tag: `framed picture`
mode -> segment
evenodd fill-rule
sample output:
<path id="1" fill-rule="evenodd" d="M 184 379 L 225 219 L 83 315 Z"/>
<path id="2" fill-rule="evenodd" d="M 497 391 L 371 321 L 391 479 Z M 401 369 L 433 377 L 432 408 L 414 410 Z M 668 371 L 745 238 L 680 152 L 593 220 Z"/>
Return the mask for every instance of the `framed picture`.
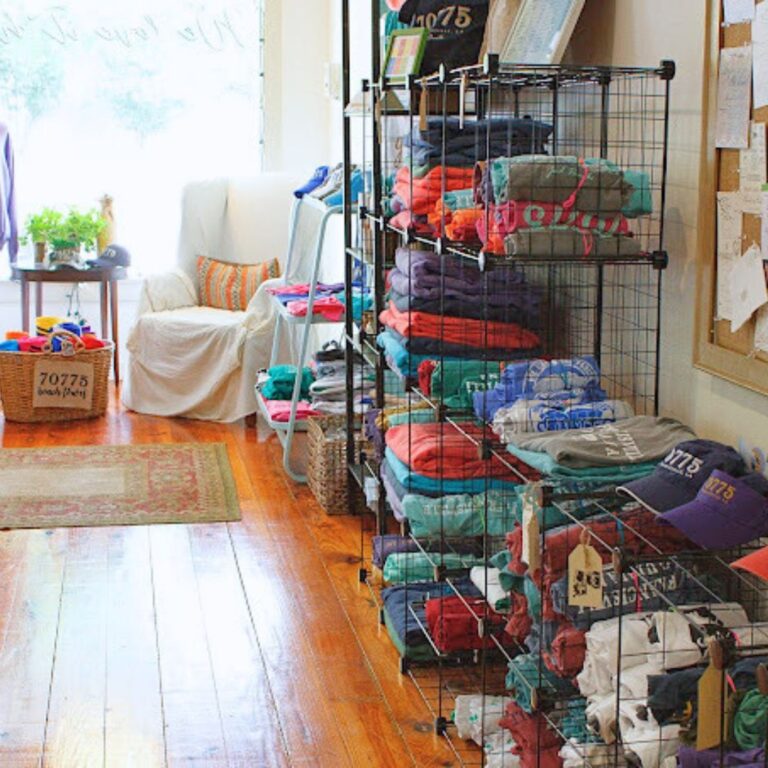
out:
<path id="1" fill-rule="evenodd" d="M 405 29 L 396 30 L 391 34 L 386 53 L 383 69 L 383 76 L 392 79 L 404 79 L 410 75 L 419 75 L 429 32 L 425 27 Z"/>
<path id="2" fill-rule="evenodd" d="M 523 0 L 520 8 L 500 54 L 500 62 L 507 63 L 542 65 L 555 65 L 560 63 L 586 0 Z"/>

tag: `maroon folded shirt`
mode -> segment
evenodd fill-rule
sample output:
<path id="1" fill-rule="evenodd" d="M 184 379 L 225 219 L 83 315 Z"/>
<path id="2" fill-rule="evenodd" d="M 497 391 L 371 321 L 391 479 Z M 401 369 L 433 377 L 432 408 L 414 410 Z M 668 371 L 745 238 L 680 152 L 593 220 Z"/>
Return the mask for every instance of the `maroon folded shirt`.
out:
<path id="1" fill-rule="evenodd" d="M 494 647 L 495 643 L 491 637 L 480 637 L 478 633 L 478 619 L 486 616 L 488 629 L 502 645 L 514 645 L 514 640 L 504 632 L 505 620 L 503 616 L 489 608 L 484 598 L 479 597 L 462 599 L 455 595 L 451 595 L 426 601 L 425 608 L 427 622 L 430 635 L 438 649 L 444 653 Z"/>

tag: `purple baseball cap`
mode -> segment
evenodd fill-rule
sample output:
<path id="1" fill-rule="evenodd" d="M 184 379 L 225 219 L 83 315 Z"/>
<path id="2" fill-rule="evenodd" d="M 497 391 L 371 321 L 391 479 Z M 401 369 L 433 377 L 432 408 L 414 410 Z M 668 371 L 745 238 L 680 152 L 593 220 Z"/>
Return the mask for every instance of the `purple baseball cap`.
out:
<path id="1" fill-rule="evenodd" d="M 712 440 L 696 439 L 680 443 L 673 448 L 662 462 L 658 464 L 651 475 L 619 486 L 617 490 L 635 499 L 651 510 L 659 514 L 686 504 L 694 499 L 699 490 L 714 470 L 722 470 L 733 476 L 740 476 L 747 473 L 747 468 L 743 459 L 734 448 Z"/>
<path id="2" fill-rule="evenodd" d="M 760 473 L 754 473 L 736 478 L 720 470 L 715 470 L 704 483 L 693 501 L 664 513 L 659 517 L 678 529 L 694 542 L 707 549 L 725 549 L 747 543 L 768 533 L 768 479 Z"/>

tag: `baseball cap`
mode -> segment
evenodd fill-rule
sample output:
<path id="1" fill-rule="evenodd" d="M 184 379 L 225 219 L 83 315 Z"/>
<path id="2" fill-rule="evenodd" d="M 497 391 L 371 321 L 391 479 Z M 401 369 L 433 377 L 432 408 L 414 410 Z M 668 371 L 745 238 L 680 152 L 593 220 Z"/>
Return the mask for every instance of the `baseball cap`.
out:
<path id="1" fill-rule="evenodd" d="M 732 567 L 743 569 L 752 573 L 763 579 L 768 580 L 768 547 L 764 547 L 752 552 L 731 563 Z"/>
<path id="2" fill-rule="evenodd" d="M 707 549 L 725 549 L 747 543 L 768 533 L 768 479 L 758 472 L 736 478 L 720 470 L 714 470 L 699 490 L 694 500 L 662 514 L 661 519 L 673 525 L 691 540 Z"/>
<path id="3" fill-rule="evenodd" d="M 92 266 L 100 266 L 111 267 L 120 266 L 125 267 L 130 266 L 131 260 L 130 254 L 126 248 L 120 245 L 112 244 L 105 248 L 98 258 L 90 260 L 87 263 Z"/>
<path id="4" fill-rule="evenodd" d="M 747 473 L 745 462 L 734 448 L 715 441 L 703 439 L 696 439 L 678 443 L 657 466 L 651 475 L 619 486 L 617 490 L 635 499 L 651 510 L 659 514 L 683 505 L 693 500 L 701 487 L 715 469 L 722 470 L 733 476 L 740 476 Z"/>

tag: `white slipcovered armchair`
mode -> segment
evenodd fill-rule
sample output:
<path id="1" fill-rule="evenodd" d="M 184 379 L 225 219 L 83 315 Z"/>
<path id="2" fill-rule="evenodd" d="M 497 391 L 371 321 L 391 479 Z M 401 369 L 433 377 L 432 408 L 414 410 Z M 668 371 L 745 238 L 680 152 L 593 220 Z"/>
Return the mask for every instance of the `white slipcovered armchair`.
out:
<path id="1" fill-rule="evenodd" d="M 125 406 L 140 413 L 230 422 L 257 412 L 254 388 L 258 370 L 268 366 L 274 330 L 274 310 L 264 288 L 284 278 L 262 284 L 244 312 L 234 312 L 199 305 L 196 257 L 205 256 L 230 263 L 251 264 L 277 257 L 285 269 L 293 190 L 303 182 L 287 174 L 264 174 L 251 179 L 223 179 L 193 183 L 184 190 L 177 266 L 172 272 L 149 277 L 144 282 L 136 322 L 128 338 L 129 368 L 122 395 Z M 292 272 L 302 272 L 305 265 L 297 262 Z M 287 276 L 296 281 L 300 274 Z"/>

